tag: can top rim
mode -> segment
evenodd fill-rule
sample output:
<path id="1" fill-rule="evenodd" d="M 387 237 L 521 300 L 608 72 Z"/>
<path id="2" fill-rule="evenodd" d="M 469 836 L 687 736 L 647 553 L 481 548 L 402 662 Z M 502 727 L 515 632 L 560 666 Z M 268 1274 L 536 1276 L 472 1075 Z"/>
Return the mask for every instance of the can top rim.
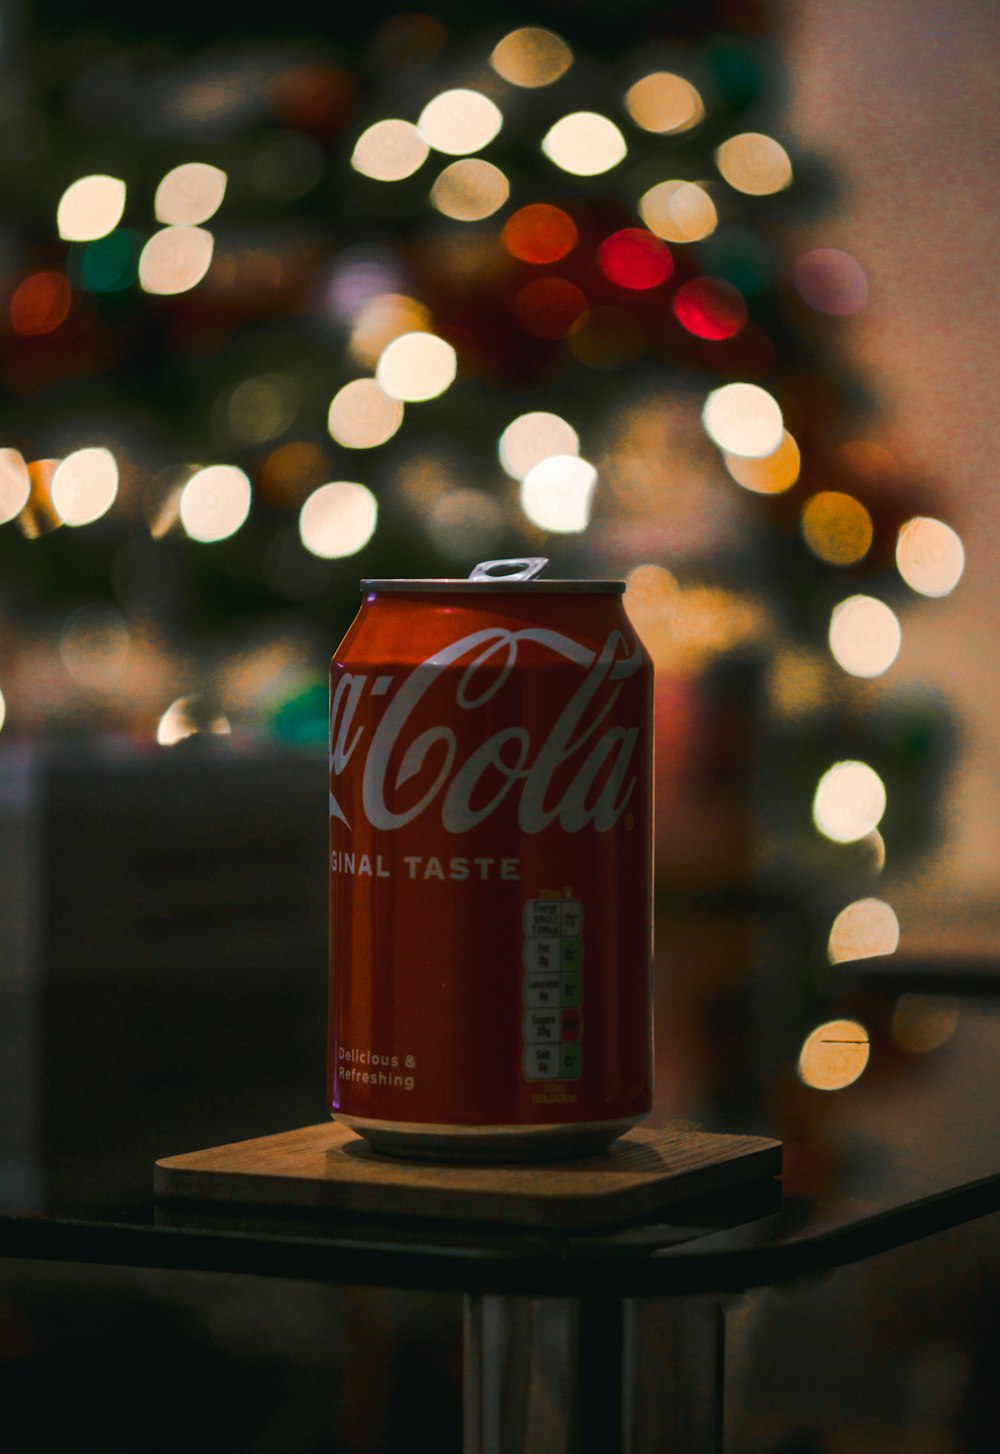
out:
<path id="1" fill-rule="evenodd" d="M 543 593 L 550 594 L 623 594 L 626 587 L 624 581 L 602 580 L 564 580 L 554 579 L 506 580 L 502 578 L 470 580 L 466 578 L 365 578 L 359 583 L 362 591 L 383 594 L 407 594 L 411 593 L 462 594 L 480 595 L 485 594 Z"/>

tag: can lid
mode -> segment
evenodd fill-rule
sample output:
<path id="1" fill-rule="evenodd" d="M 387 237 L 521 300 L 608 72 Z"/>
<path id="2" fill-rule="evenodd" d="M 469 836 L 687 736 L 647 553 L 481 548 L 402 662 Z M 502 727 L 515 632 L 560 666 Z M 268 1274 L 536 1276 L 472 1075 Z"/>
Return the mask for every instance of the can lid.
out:
<path id="1" fill-rule="evenodd" d="M 361 579 L 361 590 L 382 593 L 438 592 L 482 594 L 522 592 L 621 594 L 625 591 L 625 582 L 605 580 L 580 580 L 538 579 L 539 574 L 550 563 L 546 557 L 523 557 L 481 562 L 474 567 L 468 578 L 421 578 Z"/>

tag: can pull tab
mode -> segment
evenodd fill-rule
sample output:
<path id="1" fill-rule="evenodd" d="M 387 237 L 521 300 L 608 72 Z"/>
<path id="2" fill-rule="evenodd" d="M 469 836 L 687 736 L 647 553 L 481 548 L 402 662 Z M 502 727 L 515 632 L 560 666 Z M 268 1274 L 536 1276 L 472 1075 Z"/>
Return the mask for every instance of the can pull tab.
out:
<path id="1" fill-rule="evenodd" d="M 492 560 L 478 563 L 469 574 L 469 581 L 527 581 L 535 578 L 549 565 L 549 559 L 542 557 Z"/>

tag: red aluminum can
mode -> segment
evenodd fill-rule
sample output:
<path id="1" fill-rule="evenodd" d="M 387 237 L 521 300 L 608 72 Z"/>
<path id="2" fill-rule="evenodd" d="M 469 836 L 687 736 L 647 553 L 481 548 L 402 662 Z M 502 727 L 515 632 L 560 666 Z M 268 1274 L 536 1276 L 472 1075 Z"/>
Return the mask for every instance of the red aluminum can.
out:
<path id="1" fill-rule="evenodd" d="M 493 1160 L 572 1155 L 598 1150 L 647 1114 L 651 1104 L 651 662 L 623 610 L 621 582 L 534 580 L 546 561 L 486 562 L 467 580 L 369 580 L 361 583 L 365 602 L 332 661 L 330 787 L 330 1020 L 328 1080 L 331 1112 L 382 1150 L 412 1156 Z"/>

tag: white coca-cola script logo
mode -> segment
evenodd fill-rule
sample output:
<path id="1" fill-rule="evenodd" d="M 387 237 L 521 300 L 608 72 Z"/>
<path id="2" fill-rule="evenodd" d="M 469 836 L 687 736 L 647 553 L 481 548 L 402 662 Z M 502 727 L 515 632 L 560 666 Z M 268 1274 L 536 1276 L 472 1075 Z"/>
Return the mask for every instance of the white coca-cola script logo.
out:
<path id="1" fill-rule="evenodd" d="M 476 631 L 446 646 L 413 669 L 392 696 L 378 724 L 362 747 L 366 728 L 354 722 L 365 691 L 376 697 L 388 694 L 393 678 L 345 672 L 336 684 L 331 703 L 331 782 L 343 774 L 357 751 L 366 751 L 362 781 L 363 810 L 374 829 L 393 830 L 408 824 L 436 804 L 445 830 L 460 835 L 484 821 L 519 786 L 518 823 L 522 832 L 536 834 L 557 821 L 562 831 L 575 832 L 592 823 L 596 831 L 607 831 L 619 820 L 634 792 L 638 774 L 631 770 L 639 726 L 607 725 L 625 681 L 642 666 L 643 654 L 637 641 L 632 650 L 621 631 L 612 631 L 599 653 L 562 634 L 537 627 L 513 631 L 496 627 Z M 446 670 L 471 657 L 456 684 L 454 705 L 459 711 L 473 713 L 500 693 L 516 662 L 520 644 L 531 641 L 582 667 L 585 675 L 534 755 L 528 729 L 514 724 L 491 734 L 459 762 L 457 733 L 444 724 L 427 728 L 408 742 L 391 782 L 387 781 L 394 750 L 405 741 L 412 713 Z M 436 767 L 416 801 L 396 812 L 388 804 L 405 784 L 420 777 L 433 751 Z M 501 782 L 490 801 L 472 806 L 480 780 L 491 768 Z M 571 780 L 559 799 L 550 802 L 553 776 L 570 761 L 576 764 Z M 330 813 L 350 828 L 346 815 L 331 790 Z M 613 684 L 588 718 L 588 710 L 606 682 Z"/>

